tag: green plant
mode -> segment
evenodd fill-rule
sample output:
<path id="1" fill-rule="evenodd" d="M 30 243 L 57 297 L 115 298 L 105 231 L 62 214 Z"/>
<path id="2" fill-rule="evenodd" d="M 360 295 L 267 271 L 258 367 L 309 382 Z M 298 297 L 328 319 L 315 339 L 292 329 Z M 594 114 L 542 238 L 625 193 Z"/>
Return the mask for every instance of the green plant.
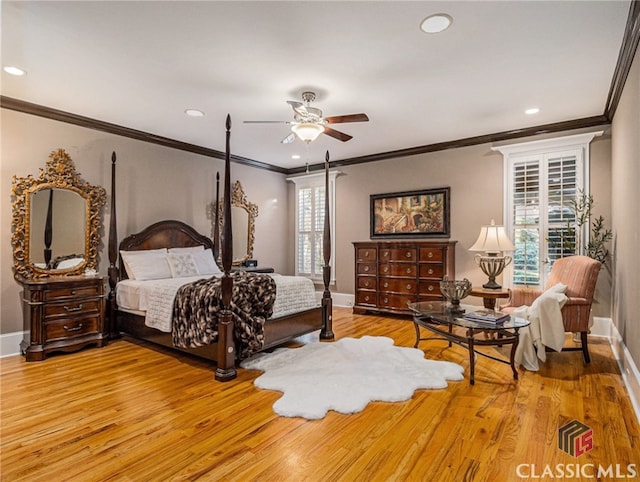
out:
<path id="1" fill-rule="evenodd" d="M 593 196 L 585 194 L 581 189 L 575 199 L 571 200 L 571 207 L 575 215 L 575 220 L 569 220 L 564 228 L 560 231 L 554 239 L 546 238 L 550 245 L 556 248 L 561 257 L 573 254 L 577 254 L 581 253 L 605 264 L 609 256 L 609 252 L 606 246 L 613 236 L 612 230 L 604 227 L 604 219 L 602 215 L 598 216 L 592 223 L 591 228 L 591 234 L 587 243 L 583 245 L 581 237 L 577 234 L 581 232 L 583 226 L 589 222 L 591 215 L 594 202 Z"/>

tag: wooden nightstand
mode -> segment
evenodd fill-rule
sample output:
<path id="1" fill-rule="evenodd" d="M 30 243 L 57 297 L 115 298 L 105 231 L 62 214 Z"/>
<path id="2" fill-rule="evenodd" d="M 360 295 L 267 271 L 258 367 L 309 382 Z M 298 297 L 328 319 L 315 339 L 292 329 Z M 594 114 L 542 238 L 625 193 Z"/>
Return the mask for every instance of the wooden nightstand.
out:
<path id="1" fill-rule="evenodd" d="M 470 293 L 471 296 L 482 297 L 483 299 L 483 304 L 486 309 L 495 309 L 497 299 L 505 299 L 510 297 L 510 291 L 506 289 L 494 289 L 476 288 L 474 287 Z"/>
<path id="2" fill-rule="evenodd" d="M 75 351 L 93 343 L 100 347 L 108 344 L 104 333 L 105 299 L 105 277 L 71 276 L 73 277 L 55 277 L 40 279 L 25 279 L 18 276 L 17 280 L 22 286 L 23 324 L 24 330 L 30 332 L 30 340 L 24 339 L 21 345 L 21 351 L 25 356 L 27 361 L 41 361 L 52 351 Z"/>

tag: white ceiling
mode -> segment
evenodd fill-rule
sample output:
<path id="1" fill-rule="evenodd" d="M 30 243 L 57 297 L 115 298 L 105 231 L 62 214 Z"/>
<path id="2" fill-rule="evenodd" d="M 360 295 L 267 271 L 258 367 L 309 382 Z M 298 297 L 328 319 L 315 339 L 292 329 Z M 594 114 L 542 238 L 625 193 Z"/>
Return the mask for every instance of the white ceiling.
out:
<path id="1" fill-rule="evenodd" d="M 2 72 L 2 95 L 224 152 L 224 121 L 228 112 L 232 119 L 232 153 L 285 168 L 321 162 L 327 149 L 333 161 L 603 114 L 629 11 L 629 1 L 438 2 L 292 1 L 54 2 L 3 2 L 2 7 L 2 64 L 23 67 L 29 74 L 17 78 Z M 324 135 L 308 146 L 298 140 L 290 145 L 279 143 L 289 132 L 286 124 L 243 124 L 243 120 L 292 120 L 293 113 L 286 100 L 298 100 L 305 89 L 317 92 L 316 104 L 328 116 L 366 112 L 371 122 L 332 125 L 355 138 L 345 143 Z M 423 33 L 418 27 L 425 16 L 442 11 L 454 17 L 449 30 L 437 35 Z M 183 113 L 188 107 L 205 111 L 204 118 L 190 118 Z M 538 115 L 525 116 L 524 109 L 535 106 L 541 109 Z"/>

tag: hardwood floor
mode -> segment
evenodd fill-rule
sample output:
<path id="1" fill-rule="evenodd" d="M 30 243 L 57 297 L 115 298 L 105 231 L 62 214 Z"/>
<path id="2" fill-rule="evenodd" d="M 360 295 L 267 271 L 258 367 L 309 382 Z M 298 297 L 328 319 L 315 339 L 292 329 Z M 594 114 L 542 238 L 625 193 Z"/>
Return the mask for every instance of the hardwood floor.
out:
<path id="1" fill-rule="evenodd" d="M 513 381 L 510 367 L 481 357 L 476 364 L 476 386 L 469 386 L 467 352 L 437 340 L 420 343 L 428 358 L 455 361 L 467 369 L 464 382 L 451 382 L 446 390 L 419 390 L 410 401 L 399 403 L 372 403 L 361 413 L 346 416 L 332 412 L 319 422 L 277 417 L 270 408 L 280 393 L 255 389 L 252 383 L 260 372 L 239 370 L 238 380 L 223 384 L 214 381 L 212 367 L 201 361 L 123 340 L 113 342 L 103 349 L 93 348 L 28 364 L 19 356 L 2 359 L 1 444 L 0 462 L 2 481 L 167 481 L 171 480 L 350 481 L 497 481 L 520 480 L 520 475 L 543 480 L 545 466 L 559 478 L 557 469 L 578 471 L 583 480 L 594 480 L 599 466 L 613 474 L 640 476 L 640 429 L 607 341 L 591 338 L 592 363 L 585 367 L 580 353 L 551 353 L 539 372 L 520 371 L 520 381 Z M 414 346 L 414 327 L 407 319 L 354 315 L 348 309 L 334 308 L 334 330 L 338 337 L 370 335 L 389 336 L 400 346 Z M 557 429 L 576 418 L 593 429 L 593 449 L 576 459 L 558 449 Z"/>

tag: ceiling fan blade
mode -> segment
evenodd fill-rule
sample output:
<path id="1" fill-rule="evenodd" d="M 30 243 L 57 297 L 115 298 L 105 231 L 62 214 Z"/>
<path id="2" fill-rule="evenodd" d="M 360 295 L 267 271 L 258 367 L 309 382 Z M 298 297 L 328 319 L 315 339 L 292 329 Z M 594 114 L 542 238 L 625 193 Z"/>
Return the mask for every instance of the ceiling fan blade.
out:
<path id="1" fill-rule="evenodd" d="M 286 144 L 288 144 L 294 142 L 296 137 L 294 133 L 292 132 L 291 131 L 281 142 L 281 143 Z"/>
<path id="2" fill-rule="evenodd" d="M 324 131 L 323 133 L 344 142 L 349 141 L 353 137 L 349 135 L 326 126 L 324 127 Z"/>
<path id="3" fill-rule="evenodd" d="M 370 120 L 367 115 L 363 113 L 346 115 L 326 117 L 325 119 L 329 124 L 336 123 L 361 122 L 365 122 Z"/>
<path id="4" fill-rule="evenodd" d="M 296 101 L 285 101 L 291 106 L 294 111 L 295 112 L 303 116 L 307 116 L 308 114 L 307 110 L 304 104 L 300 102 Z"/>
<path id="5" fill-rule="evenodd" d="M 281 124 L 291 124 L 291 122 L 289 121 L 243 121 L 243 123 L 262 123 Z"/>

